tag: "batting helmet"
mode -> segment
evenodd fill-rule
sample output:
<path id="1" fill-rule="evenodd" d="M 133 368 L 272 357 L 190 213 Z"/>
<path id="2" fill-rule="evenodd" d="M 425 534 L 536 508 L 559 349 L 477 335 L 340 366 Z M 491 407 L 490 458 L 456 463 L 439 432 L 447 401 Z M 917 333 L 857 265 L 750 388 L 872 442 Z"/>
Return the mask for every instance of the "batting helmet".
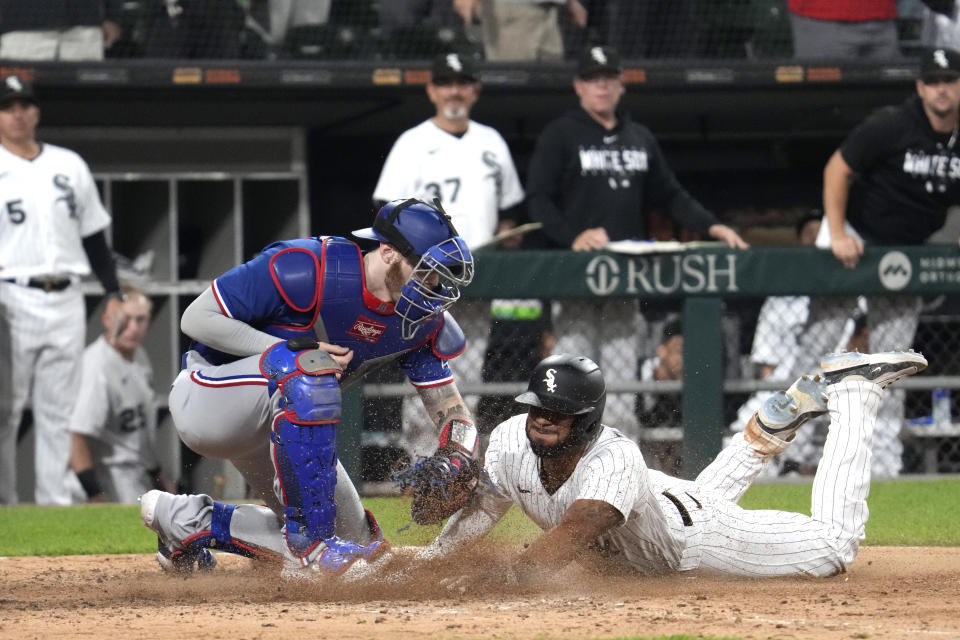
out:
<path id="1" fill-rule="evenodd" d="M 449 217 L 439 208 L 416 199 L 390 201 L 380 209 L 371 227 L 356 230 L 351 233 L 357 237 L 390 244 L 396 248 L 414 266 L 430 248 L 458 235 Z"/>
<path id="2" fill-rule="evenodd" d="M 534 368 L 529 381 L 528 390 L 515 398 L 518 403 L 540 408 L 557 413 L 574 417 L 569 437 L 562 445 L 569 445 L 593 439 L 599 432 L 606 399 L 605 383 L 599 366 L 589 358 L 564 354 L 557 354 L 544 359 Z"/>

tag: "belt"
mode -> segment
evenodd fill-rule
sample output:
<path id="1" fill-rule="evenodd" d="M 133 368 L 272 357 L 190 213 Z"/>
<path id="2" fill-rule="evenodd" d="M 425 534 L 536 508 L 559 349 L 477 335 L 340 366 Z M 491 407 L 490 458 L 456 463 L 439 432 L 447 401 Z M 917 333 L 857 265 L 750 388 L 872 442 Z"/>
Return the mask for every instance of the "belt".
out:
<path id="1" fill-rule="evenodd" d="M 677 509 L 681 517 L 682 522 L 685 527 L 693 526 L 693 521 L 687 509 L 679 499 L 668 491 L 663 491 L 662 493 L 667 499 L 671 501 Z M 690 496 L 698 505 L 699 507 L 699 502 L 694 498 Z"/>
<path id="2" fill-rule="evenodd" d="M 25 286 L 41 289 L 46 292 L 57 291 L 62 291 L 71 285 L 73 281 L 69 278 L 55 277 L 49 277 L 45 278 L 30 278 L 27 282 Z M 17 284 L 19 282 L 15 279 L 6 279 L 5 282 L 13 283 Z"/>

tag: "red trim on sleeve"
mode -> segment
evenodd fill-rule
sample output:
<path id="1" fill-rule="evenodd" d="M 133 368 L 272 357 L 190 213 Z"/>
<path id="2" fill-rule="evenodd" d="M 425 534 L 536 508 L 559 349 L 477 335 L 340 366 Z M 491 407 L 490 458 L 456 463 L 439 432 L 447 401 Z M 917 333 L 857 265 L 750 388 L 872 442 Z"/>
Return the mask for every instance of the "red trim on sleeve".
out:
<path id="1" fill-rule="evenodd" d="M 232 314 L 228 310 L 220 295 L 217 285 L 217 281 L 215 280 L 211 282 L 211 287 L 215 300 L 222 312 L 226 317 L 233 318 Z"/>
<path id="2" fill-rule="evenodd" d="M 454 379 L 452 377 L 430 383 L 419 383 L 411 382 L 415 387 L 420 388 L 431 388 L 443 386 L 454 383 Z"/>

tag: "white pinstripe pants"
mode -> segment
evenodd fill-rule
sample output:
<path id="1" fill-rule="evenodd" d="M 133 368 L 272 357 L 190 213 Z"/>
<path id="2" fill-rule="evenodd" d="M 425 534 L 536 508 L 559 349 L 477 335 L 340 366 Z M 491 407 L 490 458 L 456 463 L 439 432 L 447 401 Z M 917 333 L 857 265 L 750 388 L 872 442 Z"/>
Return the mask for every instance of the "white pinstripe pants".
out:
<path id="1" fill-rule="evenodd" d="M 35 503 L 42 505 L 68 505 L 72 502 L 66 481 L 71 441 L 68 428 L 81 376 L 80 364 L 85 338 L 85 307 L 80 287 L 72 286 L 60 292 L 49 292 L 0 281 L 0 504 L 15 504 L 17 500 L 16 479 L 16 438 L 23 411 L 29 400 L 33 413 L 36 438 L 35 457 L 36 490 Z"/>
<path id="2" fill-rule="evenodd" d="M 736 504 L 767 462 L 753 454 L 740 433 L 698 477 L 691 488 L 680 486 L 677 493 L 687 492 L 702 506 L 698 508 L 685 501 L 694 525 L 685 528 L 687 543 L 680 568 L 752 577 L 766 577 L 796 575 L 828 576 L 845 571 L 855 558 L 864 535 L 868 512 L 866 500 L 869 490 L 873 428 L 882 396 L 882 389 L 873 383 L 854 381 L 828 386 L 830 425 L 822 458 L 812 486 L 811 515 L 773 510 L 746 510 Z"/>

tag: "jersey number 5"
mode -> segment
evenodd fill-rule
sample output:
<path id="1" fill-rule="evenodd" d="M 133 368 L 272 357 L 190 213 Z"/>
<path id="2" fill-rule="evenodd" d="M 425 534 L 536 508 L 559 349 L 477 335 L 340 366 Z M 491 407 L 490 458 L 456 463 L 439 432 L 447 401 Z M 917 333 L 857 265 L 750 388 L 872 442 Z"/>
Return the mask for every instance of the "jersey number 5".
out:
<path id="1" fill-rule="evenodd" d="M 25 220 L 26 214 L 22 207 L 22 199 L 8 201 L 6 204 L 6 210 L 11 223 L 16 224 L 22 224 Z"/>

